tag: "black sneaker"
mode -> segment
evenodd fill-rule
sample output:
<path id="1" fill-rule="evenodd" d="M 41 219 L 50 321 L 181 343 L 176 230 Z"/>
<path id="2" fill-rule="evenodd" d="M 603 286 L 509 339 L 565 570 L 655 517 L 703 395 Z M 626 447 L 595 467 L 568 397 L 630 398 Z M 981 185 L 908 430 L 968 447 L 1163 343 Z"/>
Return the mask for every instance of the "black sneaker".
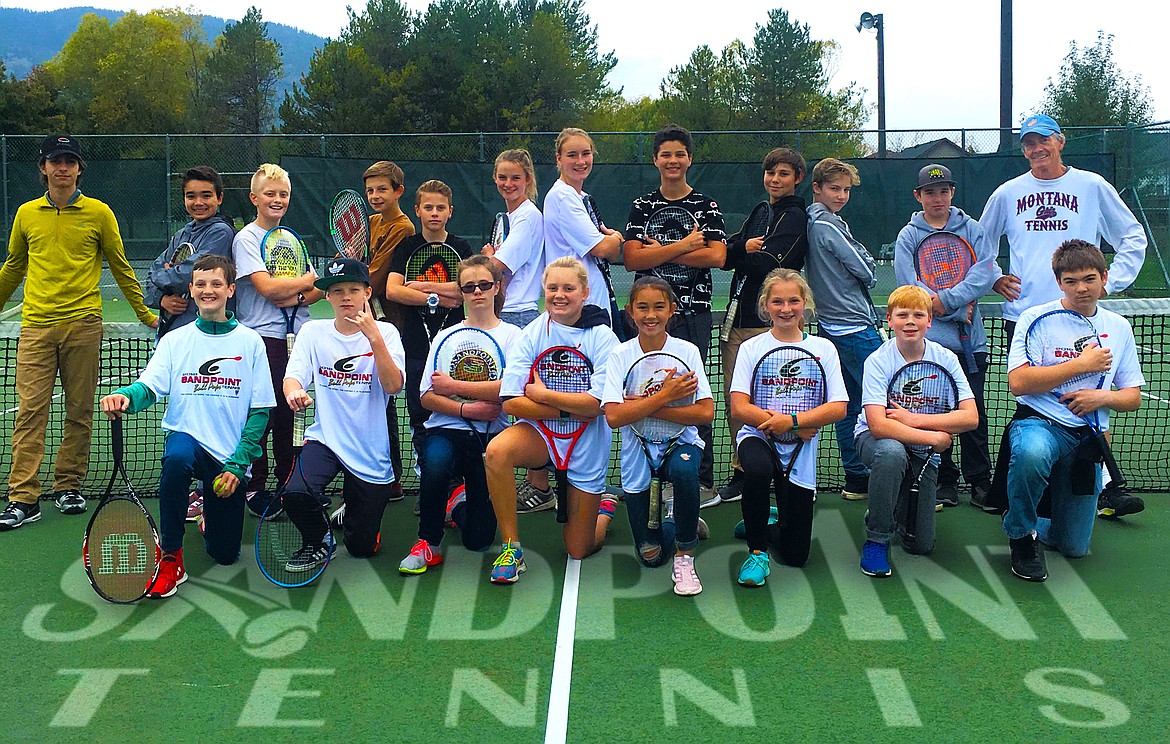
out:
<path id="1" fill-rule="evenodd" d="M 1116 518 L 1142 512 L 1146 506 L 1140 497 L 1136 496 L 1126 487 L 1118 487 L 1111 483 L 1099 493 L 1097 509 L 1097 516 L 1101 518 Z"/>
<path id="2" fill-rule="evenodd" d="M 957 488 L 955 484 L 939 484 L 936 490 L 936 510 L 946 507 L 956 507 L 959 503 L 959 498 Z"/>
<path id="3" fill-rule="evenodd" d="M 1011 565 L 1013 573 L 1018 577 L 1025 580 L 1035 582 L 1042 582 L 1046 580 L 1047 574 L 1045 562 L 1039 542 L 1033 534 L 1017 539 L 1010 539 Z"/>
<path id="4" fill-rule="evenodd" d="M 292 574 L 311 570 L 325 563 L 336 551 L 336 543 L 331 541 L 327 544 L 319 544 L 315 546 L 303 546 L 294 553 L 286 563 L 285 569 Z"/>
<path id="5" fill-rule="evenodd" d="M 254 516 L 259 517 L 263 516 L 271 503 L 275 500 L 277 494 L 266 489 L 258 491 L 248 491 L 245 495 L 245 502 L 247 506 L 247 510 Z M 278 509 L 268 516 L 273 519 L 280 514 L 283 509 Z"/>
<path id="6" fill-rule="evenodd" d="M 55 494 L 55 503 L 57 507 L 63 514 L 70 515 L 75 515 L 84 513 L 87 509 L 87 504 L 86 500 L 78 490 L 68 490 L 60 491 Z"/>
<path id="7" fill-rule="evenodd" d="M 5 509 L 0 514 L 0 531 L 7 531 L 16 529 L 27 523 L 38 521 L 42 517 L 39 503 L 35 502 L 30 504 L 14 501 L 10 501 Z"/>
<path id="8" fill-rule="evenodd" d="M 971 505 L 987 513 L 998 514 L 1003 513 L 1003 510 L 989 503 L 989 485 L 975 485 L 971 487 L 970 501 Z"/>
<path id="9" fill-rule="evenodd" d="M 401 483 L 397 482 L 391 483 L 390 492 L 388 498 L 388 502 L 393 502 L 402 501 L 405 497 L 405 493 Z"/>
<path id="10" fill-rule="evenodd" d="M 735 502 L 742 500 L 742 494 L 744 478 L 744 473 L 740 470 L 734 470 L 727 483 L 717 489 L 721 502 Z"/>
<path id="11" fill-rule="evenodd" d="M 330 516 L 330 525 L 333 530 L 342 530 L 343 526 L 345 509 L 345 503 L 343 502 Z"/>

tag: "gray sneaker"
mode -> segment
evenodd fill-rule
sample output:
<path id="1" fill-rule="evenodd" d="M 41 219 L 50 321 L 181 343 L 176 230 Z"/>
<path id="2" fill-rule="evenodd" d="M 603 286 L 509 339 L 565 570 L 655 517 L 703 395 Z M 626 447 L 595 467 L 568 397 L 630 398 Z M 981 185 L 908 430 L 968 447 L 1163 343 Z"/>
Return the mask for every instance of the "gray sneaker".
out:
<path id="1" fill-rule="evenodd" d="M 87 504 L 86 500 L 78 490 L 65 490 L 57 493 L 55 501 L 57 507 L 63 514 L 70 515 L 75 515 L 84 513 L 87 509 Z"/>
<path id="2" fill-rule="evenodd" d="M 718 492 L 721 502 L 728 503 L 740 501 L 742 497 L 744 475 L 743 471 L 734 470 L 732 475 L 726 483 L 718 488 Z"/>
<path id="3" fill-rule="evenodd" d="M 516 506 L 518 515 L 548 510 L 556 507 L 556 500 L 552 490 L 542 491 L 535 488 L 529 481 L 525 480 L 518 488 Z"/>
<path id="4" fill-rule="evenodd" d="M 285 566 L 286 571 L 293 573 L 306 572 L 328 562 L 336 551 L 336 543 L 329 539 L 327 543 L 310 546 L 303 546 L 290 557 Z"/>
<path id="5" fill-rule="evenodd" d="M 721 503 L 721 497 L 713 485 L 711 486 L 700 486 L 700 509 L 716 506 Z"/>
<path id="6" fill-rule="evenodd" d="M 959 504 L 959 497 L 957 488 L 955 484 L 939 484 L 936 490 L 936 511 L 940 510 L 944 507 L 957 507 Z"/>

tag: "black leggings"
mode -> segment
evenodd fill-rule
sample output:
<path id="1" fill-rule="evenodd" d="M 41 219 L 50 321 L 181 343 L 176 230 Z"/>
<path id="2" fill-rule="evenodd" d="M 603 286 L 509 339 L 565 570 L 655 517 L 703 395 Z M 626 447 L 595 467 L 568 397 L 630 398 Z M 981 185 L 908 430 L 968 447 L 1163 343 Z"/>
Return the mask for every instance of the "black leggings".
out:
<path id="1" fill-rule="evenodd" d="M 777 559 L 788 566 L 801 567 L 807 562 L 810 551 L 815 498 L 814 491 L 789 483 L 786 490 L 781 486 L 782 476 L 774 471 L 775 462 L 769 451 L 770 444 L 758 437 L 752 436 L 744 439 L 738 448 L 738 454 L 745 476 L 741 504 L 748 547 L 752 550 L 766 550 L 771 546 Z M 769 510 L 773 489 L 774 476 L 779 492 L 777 496 L 778 522 L 774 525 L 768 526 Z"/>

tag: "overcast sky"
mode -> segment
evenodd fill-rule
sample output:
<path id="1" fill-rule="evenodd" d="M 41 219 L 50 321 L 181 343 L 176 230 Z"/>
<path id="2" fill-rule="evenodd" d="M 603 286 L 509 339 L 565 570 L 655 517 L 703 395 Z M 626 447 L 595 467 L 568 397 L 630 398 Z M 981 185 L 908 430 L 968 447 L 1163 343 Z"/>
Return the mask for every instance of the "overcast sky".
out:
<path id="1" fill-rule="evenodd" d="M 608 82 L 629 96 L 657 95 L 658 85 L 671 67 L 684 63 L 695 47 L 705 43 L 717 51 L 736 38 L 749 42 L 771 7 L 785 7 L 790 18 L 809 25 L 814 39 L 838 41 L 840 52 L 832 82 L 834 89 L 855 81 L 866 89 L 865 102 L 876 105 L 876 39 L 873 31 L 859 33 L 854 29 L 863 10 L 883 14 L 885 21 L 887 125 L 890 129 L 998 127 L 1000 0 L 968 0 L 961 10 L 948 0 L 879 2 L 808 0 L 735 0 L 731 2 L 586 0 L 586 9 L 597 26 L 601 51 L 614 51 L 619 61 Z M 1113 0 L 1109 2 L 1069 0 L 1060 3 L 1014 2 L 1014 93 L 1012 109 L 1016 123 L 1042 100 L 1044 85 L 1056 75 L 1072 40 L 1085 47 L 1094 44 L 1099 29 L 1114 35 L 1115 61 L 1128 76 L 1138 75 L 1151 90 L 1157 120 L 1170 118 L 1170 69 L 1164 48 L 1170 31 L 1170 4 L 1157 0 Z M 325 37 L 335 37 L 347 21 L 343 3 L 333 0 L 178 0 L 172 4 L 155 0 L 4 0 L 5 5 L 45 10 L 84 4 L 139 12 L 166 5 L 183 5 L 209 15 L 238 20 L 250 4 L 260 8 L 266 20 L 288 24 Z M 422 10 L 427 0 L 407 0 L 407 5 Z"/>

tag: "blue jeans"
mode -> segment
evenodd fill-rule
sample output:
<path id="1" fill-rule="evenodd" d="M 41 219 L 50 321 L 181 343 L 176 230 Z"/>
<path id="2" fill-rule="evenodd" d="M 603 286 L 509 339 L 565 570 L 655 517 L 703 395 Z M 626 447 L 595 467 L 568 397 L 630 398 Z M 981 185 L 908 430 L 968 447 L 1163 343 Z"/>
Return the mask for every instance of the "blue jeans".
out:
<path id="1" fill-rule="evenodd" d="M 663 520 L 659 529 L 651 530 L 647 527 L 649 512 L 649 490 L 643 490 L 637 493 L 625 492 L 625 503 L 638 559 L 649 567 L 659 566 L 672 559 L 676 551 L 693 551 L 698 543 L 697 531 L 699 515 L 699 471 L 701 459 L 701 451 L 697 446 L 689 444 L 679 444 L 667 458 L 661 470 L 664 481 L 672 483 L 674 487 L 674 520 Z M 641 547 L 654 544 L 661 546 L 658 559 L 649 563 L 642 558 Z"/>
<path id="2" fill-rule="evenodd" d="M 1087 553 L 1096 516 L 1097 493 L 1100 489 L 1100 467 L 1094 467 L 1095 475 L 1092 492 L 1087 494 L 1073 494 L 1071 471 L 1077 457 L 1076 448 L 1079 440 L 1075 434 L 1049 420 L 1040 418 L 1026 418 L 1012 422 L 1008 430 L 1011 452 L 1007 478 L 1008 510 L 1004 518 L 1003 530 L 1011 540 L 1025 537 L 1034 529 L 1042 542 L 1069 557 L 1081 557 Z M 1051 518 L 1038 518 L 1036 510 L 1046 487 L 1050 487 Z"/>
<path id="3" fill-rule="evenodd" d="M 223 465 L 213 457 L 190 435 L 182 432 L 170 432 L 166 438 L 161 463 L 159 506 L 160 516 L 160 541 L 163 551 L 175 551 L 182 548 L 191 481 L 196 479 L 200 484 L 204 495 L 205 545 L 207 553 L 218 563 L 226 565 L 234 563 L 240 556 L 247 479 L 242 480 L 239 487 L 230 496 L 222 498 L 214 493 L 212 482 L 223 470 Z"/>
<path id="4" fill-rule="evenodd" d="M 418 536 L 432 545 L 439 545 L 443 537 L 445 511 L 453 477 L 461 477 L 465 483 L 466 507 L 455 512 L 456 523 L 460 530 L 464 547 L 476 551 L 483 551 L 494 542 L 497 525 L 495 514 L 489 496 L 480 443 L 476 435 L 466 430 L 447 428 L 431 428 L 425 440 L 425 453 L 420 481 L 420 511 Z"/>
<path id="5" fill-rule="evenodd" d="M 856 452 L 854 441 L 854 427 L 862 409 L 861 396 L 864 361 L 883 344 L 876 328 L 868 327 L 860 331 L 843 336 L 834 336 L 823 332 L 819 333 L 831 342 L 837 350 L 845 385 L 849 398 L 846 417 L 835 424 L 836 438 L 844 471 L 847 478 L 867 478 L 869 471 Z"/>
<path id="6" fill-rule="evenodd" d="M 870 466 L 868 508 L 865 518 L 867 540 L 889 545 L 896 532 L 902 536 L 902 545 L 908 553 L 926 554 L 932 551 L 935 543 L 935 501 L 937 468 L 935 464 L 928 465 L 922 477 L 916 514 L 909 515 L 908 493 L 911 481 L 923 466 L 924 460 L 916 453 L 912 455 L 907 446 L 895 439 L 877 439 L 868 429 L 857 438 L 856 445 L 860 458 Z M 909 541 L 905 537 L 910 518 L 914 520 L 914 541 Z"/>

